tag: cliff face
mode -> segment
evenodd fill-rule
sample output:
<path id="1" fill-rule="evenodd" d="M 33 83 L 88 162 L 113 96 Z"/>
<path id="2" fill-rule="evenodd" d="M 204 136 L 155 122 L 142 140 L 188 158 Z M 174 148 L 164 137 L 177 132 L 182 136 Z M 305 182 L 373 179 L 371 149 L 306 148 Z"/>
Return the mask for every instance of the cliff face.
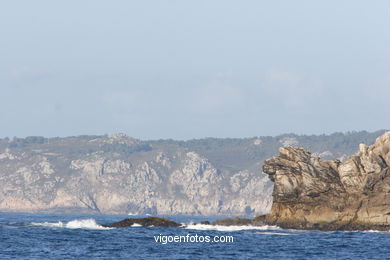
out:
<path id="1" fill-rule="evenodd" d="M 329 230 L 340 229 L 344 230 L 373 229 L 390 230 L 390 131 L 375 140 L 377 141 L 372 146 L 360 145 L 360 151 L 342 163 L 338 160 L 324 161 L 317 157 L 313 156 L 307 151 L 301 148 L 288 147 L 280 148 L 280 154 L 265 161 L 263 169 L 274 183 L 273 198 L 273 203 L 271 211 L 267 218 L 267 222 L 290 228 L 303 228 L 308 229 L 312 228 Z"/>
<path id="2" fill-rule="evenodd" d="M 175 146 L 158 147 L 145 144 L 124 135 L 116 135 L 111 137 L 58 139 L 39 144 L 5 148 L 0 155 L 0 211 L 57 212 L 82 212 L 95 213 L 146 214 L 233 215 L 256 214 L 269 210 L 272 203 L 270 195 L 272 188 L 266 175 L 261 173 L 261 164 L 253 165 L 252 169 L 244 167 L 240 170 L 229 171 L 218 168 L 206 158 L 193 151 Z"/>
<path id="3" fill-rule="evenodd" d="M 166 140 L 142 141 L 120 134 L 109 136 L 79 136 L 59 138 L 29 137 L 24 138 L 0 139 L 0 211 L 57 212 L 120 213 L 143 214 L 147 213 L 173 215 L 178 214 L 211 215 L 254 215 L 268 212 L 272 204 L 272 184 L 267 175 L 262 173 L 262 161 L 276 153 L 280 146 L 299 145 L 310 149 L 321 158 L 336 157 L 343 158 L 362 141 L 372 143 L 383 131 L 369 133 L 364 131 L 345 134 L 337 133 L 327 136 L 299 136 L 291 134 L 274 137 L 234 138 L 209 138 L 185 141 Z"/>

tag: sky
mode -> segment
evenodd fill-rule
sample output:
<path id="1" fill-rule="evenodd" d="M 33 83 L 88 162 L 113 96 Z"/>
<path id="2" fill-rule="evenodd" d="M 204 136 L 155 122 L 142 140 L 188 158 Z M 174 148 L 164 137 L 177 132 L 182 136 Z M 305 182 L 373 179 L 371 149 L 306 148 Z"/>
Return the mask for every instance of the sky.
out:
<path id="1" fill-rule="evenodd" d="M 139 139 L 187 139 L 209 137 L 251 137 L 286 133 L 311 134 L 366 130 L 390 129 L 390 1 L 331 0 L 327 1 L 254 1 L 204 0 L 88 1 L 19 0 L 15 1 L 0 1 L 0 137 L 97 135 L 121 132 Z"/>

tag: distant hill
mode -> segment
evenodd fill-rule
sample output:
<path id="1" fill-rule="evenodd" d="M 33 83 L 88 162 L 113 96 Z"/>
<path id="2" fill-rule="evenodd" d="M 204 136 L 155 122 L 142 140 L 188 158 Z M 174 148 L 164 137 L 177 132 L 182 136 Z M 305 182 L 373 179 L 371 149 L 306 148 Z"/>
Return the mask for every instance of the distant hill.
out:
<path id="1" fill-rule="evenodd" d="M 329 135 L 303 135 L 287 134 L 274 137 L 232 138 L 208 138 L 185 141 L 165 140 L 141 141 L 122 134 L 94 136 L 79 136 L 60 138 L 28 137 L 24 138 L 0 139 L 0 211 L 55 212 L 95 212 L 108 213 L 210 215 L 252 215 L 268 211 L 272 202 L 272 185 L 261 169 L 264 160 L 278 153 L 278 149 L 283 146 L 299 146 L 311 151 L 316 155 L 324 159 L 338 158 L 342 160 L 357 150 L 359 143 L 372 144 L 385 130 L 370 133 L 365 131 L 358 132 L 336 133 Z"/>

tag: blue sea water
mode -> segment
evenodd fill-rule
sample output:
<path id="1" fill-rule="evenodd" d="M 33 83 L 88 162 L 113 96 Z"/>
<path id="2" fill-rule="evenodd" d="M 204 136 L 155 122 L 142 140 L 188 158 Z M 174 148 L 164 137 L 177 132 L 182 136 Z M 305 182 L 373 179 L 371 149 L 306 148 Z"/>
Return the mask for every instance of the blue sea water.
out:
<path id="1" fill-rule="evenodd" d="M 133 227 L 113 229 L 104 228 L 100 224 L 109 224 L 124 219 L 127 215 L 84 215 L 62 214 L 0 213 L 0 259 L 382 259 L 390 259 L 390 232 L 330 232 L 286 230 L 274 226 L 252 227 L 211 227 L 203 225 L 191 225 L 191 223 L 213 218 L 172 216 L 171 219 L 183 223 L 189 224 L 187 228 L 139 227 Z M 205 237 L 224 236 L 233 236 L 233 242 L 225 243 L 207 242 L 181 242 L 164 243 L 154 241 L 160 236 Z"/>

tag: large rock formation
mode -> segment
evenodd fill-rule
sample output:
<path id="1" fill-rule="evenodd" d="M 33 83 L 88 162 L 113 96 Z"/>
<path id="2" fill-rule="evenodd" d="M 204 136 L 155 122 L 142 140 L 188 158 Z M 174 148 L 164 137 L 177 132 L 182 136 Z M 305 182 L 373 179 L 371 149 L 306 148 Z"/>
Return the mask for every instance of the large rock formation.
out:
<path id="1" fill-rule="evenodd" d="M 280 154 L 265 161 L 263 169 L 274 183 L 273 198 L 273 204 L 270 214 L 266 216 L 266 221 L 271 224 L 276 224 L 282 227 L 289 228 L 317 229 L 332 230 L 338 229 L 343 230 L 364 230 L 369 229 L 390 230 L 390 131 L 375 140 L 377 141 L 372 146 L 360 145 L 360 151 L 342 163 L 338 160 L 324 161 L 301 148 L 289 147 L 280 148 Z"/>
<path id="2" fill-rule="evenodd" d="M 363 141 L 371 143 L 384 131 L 370 133 L 362 131 L 345 134 L 339 133 L 317 136 L 299 136 L 292 134 L 273 137 L 233 138 L 209 138 L 185 141 L 165 140 L 143 141 L 132 138 L 123 134 L 94 136 L 81 136 L 48 138 L 33 136 L 22 138 L 0 138 L 0 211 L 56 212 L 140 214 L 183 215 L 256 215 L 268 212 L 272 204 L 272 183 L 261 170 L 263 161 L 277 152 L 282 145 L 298 145 L 308 148 L 322 158 L 335 157 L 342 158 L 352 153 L 354 147 Z"/>

